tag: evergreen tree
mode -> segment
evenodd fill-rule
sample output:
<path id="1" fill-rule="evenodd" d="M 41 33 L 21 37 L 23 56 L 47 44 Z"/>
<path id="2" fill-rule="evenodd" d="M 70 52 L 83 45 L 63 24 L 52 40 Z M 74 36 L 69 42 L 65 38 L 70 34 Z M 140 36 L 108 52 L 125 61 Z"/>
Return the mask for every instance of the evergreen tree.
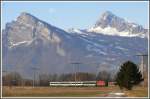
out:
<path id="1" fill-rule="evenodd" d="M 127 88 L 125 89 L 131 90 L 134 85 L 138 85 L 141 81 L 143 81 L 142 75 L 141 72 L 140 72 L 138 67 L 137 66 L 137 65 L 130 61 L 128 61 L 124 63 L 121 65 L 120 71 L 117 73 L 116 81 L 120 88 L 122 89 L 123 88 Z"/>

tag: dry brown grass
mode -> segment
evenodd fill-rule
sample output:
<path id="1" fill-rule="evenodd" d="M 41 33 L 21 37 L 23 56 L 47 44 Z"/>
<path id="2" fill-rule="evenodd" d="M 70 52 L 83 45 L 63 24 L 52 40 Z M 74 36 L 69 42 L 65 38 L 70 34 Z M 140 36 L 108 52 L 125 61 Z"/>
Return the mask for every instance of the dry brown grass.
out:
<path id="1" fill-rule="evenodd" d="M 148 97 L 148 87 L 136 86 L 138 87 L 134 87 L 131 91 L 126 91 L 128 90 L 124 91 L 127 96 L 130 97 Z"/>
<path id="2" fill-rule="evenodd" d="M 114 92 L 116 91 L 117 93 L 120 89 L 116 86 L 112 87 L 34 87 L 36 88 L 30 87 L 13 87 L 11 88 L 7 87 L 3 87 L 3 93 L 2 91 L 3 97 L 102 97 L 107 96 L 110 92 Z M 122 91 L 127 95 L 125 96 L 132 97 L 147 97 L 148 95 L 148 89 L 147 87 L 143 87 L 137 86 L 139 87 L 134 87 L 133 90 L 130 91 L 126 90 Z"/>
<path id="3" fill-rule="evenodd" d="M 3 94 L 4 98 L 6 96 L 16 97 L 19 96 L 23 97 L 26 96 L 31 97 L 33 96 L 40 97 L 38 96 L 43 97 L 56 97 L 54 96 L 61 97 L 89 97 L 104 96 L 112 91 L 116 89 L 117 91 L 117 88 L 115 87 L 80 87 L 82 88 L 76 87 L 34 87 L 36 88 L 28 87 L 13 87 L 11 88 L 7 87 L 3 87 Z"/>

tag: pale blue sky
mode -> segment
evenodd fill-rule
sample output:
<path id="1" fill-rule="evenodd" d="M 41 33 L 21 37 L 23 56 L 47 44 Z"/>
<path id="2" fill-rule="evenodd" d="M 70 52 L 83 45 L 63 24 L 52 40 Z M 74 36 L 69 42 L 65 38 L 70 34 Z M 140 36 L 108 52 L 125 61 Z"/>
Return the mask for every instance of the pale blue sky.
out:
<path id="1" fill-rule="evenodd" d="M 100 16 L 104 11 L 110 11 L 118 16 L 122 17 L 128 20 L 142 25 L 145 27 L 147 27 L 148 23 L 148 2 L 3 2 L 2 7 L 2 28 L 4 28 L 6 23 L 11 21 L 17 18 L 17 16 L 19 16 L 21 12 L 27 12 L 31 14 L 32 14 L 40 19 L 45 21 L 48 22 L 48 23 L 61 28 L 64 29 L 73 28 L 71 27 L 83 29 L 93 26 Z"/>

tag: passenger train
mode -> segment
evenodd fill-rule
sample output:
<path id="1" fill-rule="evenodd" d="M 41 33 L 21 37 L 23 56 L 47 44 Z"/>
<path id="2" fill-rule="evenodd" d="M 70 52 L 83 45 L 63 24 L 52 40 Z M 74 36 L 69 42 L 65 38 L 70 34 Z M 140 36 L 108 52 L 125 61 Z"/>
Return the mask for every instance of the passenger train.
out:
<path id="1" fill-rule="evenodd" d="M 49 85 L 55 87 L 59 86 L 68 87 L 66 86 L 71 87 L 78 86 L 79 87 L 83 86 L 84 87 L 93 86 L 91 87 L 98 86 L 105 86 L 105 82 L 103 81 L 68 81 L 64 82 L 49 82 Z"/>

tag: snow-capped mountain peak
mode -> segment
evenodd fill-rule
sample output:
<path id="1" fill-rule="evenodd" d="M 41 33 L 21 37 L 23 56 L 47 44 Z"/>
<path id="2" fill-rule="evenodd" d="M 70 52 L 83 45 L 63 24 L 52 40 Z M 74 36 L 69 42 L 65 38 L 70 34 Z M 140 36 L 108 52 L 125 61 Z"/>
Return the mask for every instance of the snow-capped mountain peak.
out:
<path id="1" fill-rule="evenodd" d="M 125 36 L 132 37 L 136 36 L 143 37 L 148 37 L 148 30 L 143 28 L 142 26 L 132 22 L 129 22 L 124 19 L 117 16 L 111 12 L 109 11 L 104 12 L 102 15 L 101 15 L 99 20 L 98 20 L 94 26 L 87 30 L 87 31 L 92 32 L 101 33 L 107 35 L 112 35 Z"/>
<path id="2" fill-rule="evenodd" d="M 20 73 L 30 77 L 33 72 L 30 68 L 36 66 L 39 68 L 39 73 L 63 73 L 72 72 L 73 68 L 70 64 L 73 61 L 77 61 L 85 63 L 90 63 L 97 62 L 99 63 L 99 67 L 104 68 L 112 69 L 119 64 L 134 55 L 138 53 L 143 53 L 147 52 L 147 38 L 142 38 L 138 37 L 132 38 L 133 37 L 112 36 L 111 32 L 115 34 L 112 35 L 116 35 L 120 34 L 126 36 L 128 35 L 128 31 L 124 32 L 125 31 L 120 31 L 116 28 L 119 25 L 113 25 L 109 23 L 105 28 L 102 27 L 103 23 L 102 23 L 90 29 L 97 32 L 101 31 L 99 34 L 94 32 L 88 32 L 85 28 L 84 30 L 80 29 L 75 29 L 75 28 L 68 30 L 70 31 L 65 31 L 61 29 L 43 21 L 30 14 L 26 13 L 22 13 L 17 19 L 16 21 L 13 21 L 7 24 L 5 28 L 2 32 L 2 43 L 3 67 L 5 68 L 11 64 L 10 70 L 18 70 Z M 97 67 L 96 69 L 97 64 L 92 64 L 86 65 L 80 66 L 80 72 L 94 72 L 94 73 L 98 71 Z M 117 17 L 108 11 L 101 19 L 105 22 L 110 18 L 111 20 Z M 137 57 L 134 57 L 133 61 L 138 61 Z M 132 27 L 137 27 L 136 24 L 132 24 L 131 23 Z M 113 21 L 117 23 L 119 21 Z M 106 64 L 105 66 L 102 64 Z M 109 22 L 113 23 L 112 21 Z M 107 34 L 110 33 L 110 35 Z"/>
<path id="3" fill-rule="evenodd" d="M 105 12 L 101 15 L 100 20 L 106 20 L 110 19 L 111 21 L 111 18 L 116 17 L 112 12 L 108 11 Z M 99 23 L 95 24 L 98 25 L 98 24 Z"/>

